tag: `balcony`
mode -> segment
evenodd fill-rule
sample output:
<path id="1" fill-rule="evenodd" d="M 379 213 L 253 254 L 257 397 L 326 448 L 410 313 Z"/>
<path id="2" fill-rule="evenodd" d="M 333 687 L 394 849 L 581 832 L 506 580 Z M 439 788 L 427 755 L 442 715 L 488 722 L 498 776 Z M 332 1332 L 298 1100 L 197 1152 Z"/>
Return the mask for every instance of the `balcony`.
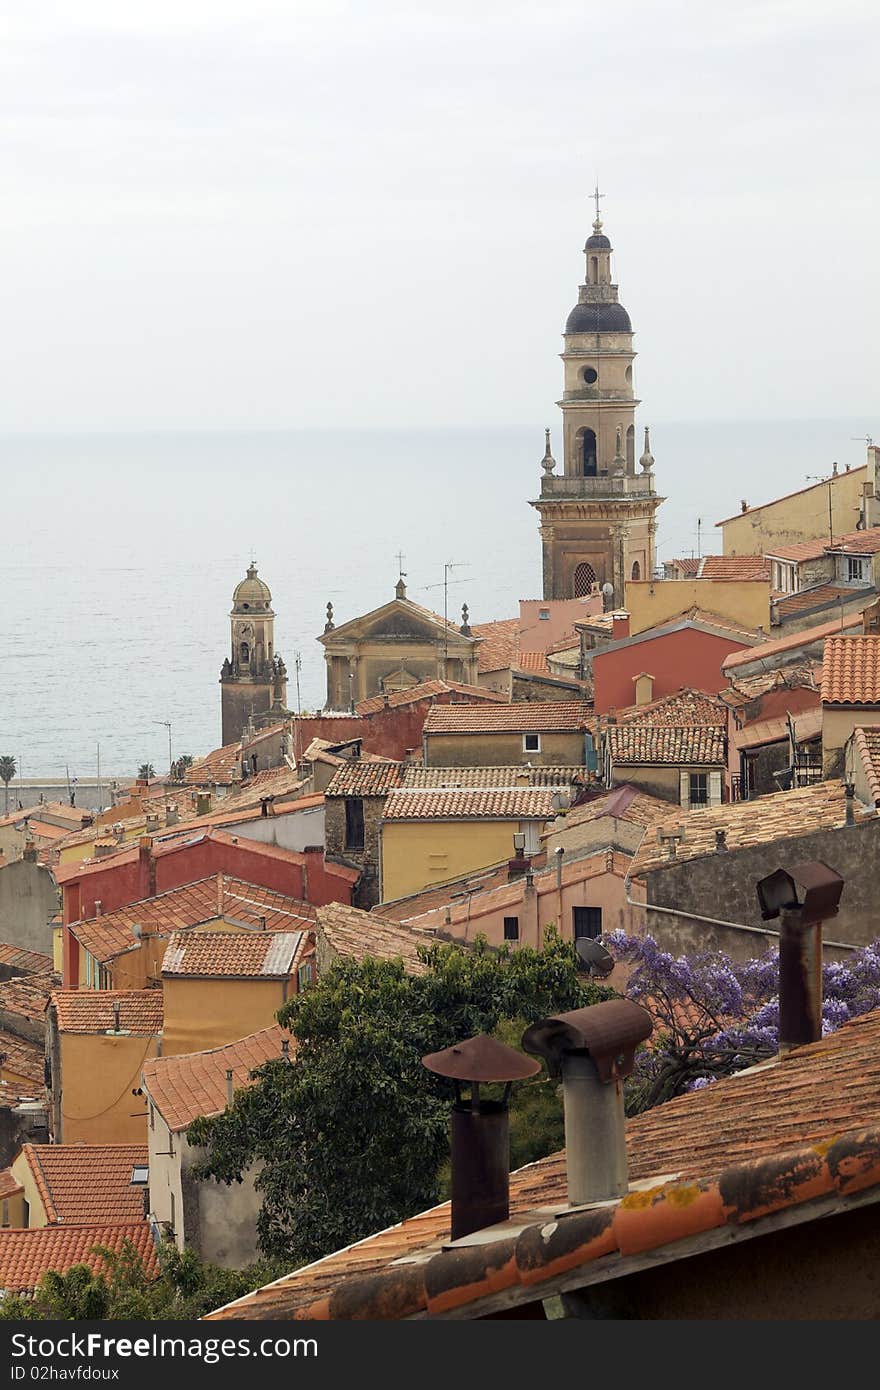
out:
<path id="1" fill-rule="evenodd" d="M 541 499 L 576 499 L 636 497 L 647 497 L 655 495 L 652 474 L 634 475 L 615 475 L 606 474 L 592 477 L 560 476 L 549 474 L 542 478 Z"/>

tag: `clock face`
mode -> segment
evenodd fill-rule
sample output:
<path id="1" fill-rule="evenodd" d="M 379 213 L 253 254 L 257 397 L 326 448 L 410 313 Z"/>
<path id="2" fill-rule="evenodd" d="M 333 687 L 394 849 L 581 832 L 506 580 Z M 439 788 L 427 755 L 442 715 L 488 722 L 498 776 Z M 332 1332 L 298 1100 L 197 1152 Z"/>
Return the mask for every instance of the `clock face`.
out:
<path id="1" fill-rule="evenodd" d="M 240 639 L 247 640 L 252 638 L 254 630 L 252 624 L 244 624 L 239 630 Z"/>

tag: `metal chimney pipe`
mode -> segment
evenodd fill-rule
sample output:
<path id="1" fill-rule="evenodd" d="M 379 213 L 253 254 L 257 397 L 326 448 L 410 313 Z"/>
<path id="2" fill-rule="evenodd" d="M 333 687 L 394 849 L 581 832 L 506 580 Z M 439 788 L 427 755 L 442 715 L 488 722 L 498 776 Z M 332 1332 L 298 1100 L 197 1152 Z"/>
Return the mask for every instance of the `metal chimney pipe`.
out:
<path id="1" fill-rule="evenodd" d="M 539 1065 L 484 1033 L 464 1042 L 422 1058 L 423 1065 L 429 1070 L 454 1081 L 456 1096 L 451 1118 L 451 1167 L 452 1171 L 451 1236 L 453 1240 L 506 1220 L 509 1215 L 509 1123 L 508 1100 L 513 1081 L 534 1075 L 541 1069 Z M 501 1100 L 480 1098 L 480 1085 L 504 1082 L 505 1089 Z M 462 1097 L 461 1082 L 470 1086 L 470 1097 Z"/>
<path id="2" fill-rule="evenodd" d="M 568 1196 L 570 1206 L 581 1206 L 625 1195 L 628 1185 L 623 1082 L 633 1069 L 636 1049 L 652 1032 L 653 1022 L 648 1011 L 630 1000 L 616 999 L 538 1021 L 525 1030 L 521 1041 L 525 1051 L 544 1057 L 551 1076 L 561 1076 L 563 1082 Z"/>
<path id="3" fill-rule="evenodd" d="M 225 1073 L 226 1081 L 226 1092 L 227 1106 L 231 1106 L 233 1099 L 233 1072 L 232 1068 L 227 1068 Z"/>
<path id="4" fill-rule="evenodd" d="M 802 907 L 783 907 L 780 912 L 779 977 L 779 1056 L 796 1047 L 821 1039 L 822 991 L 822 922 L 804 923 Z"/>

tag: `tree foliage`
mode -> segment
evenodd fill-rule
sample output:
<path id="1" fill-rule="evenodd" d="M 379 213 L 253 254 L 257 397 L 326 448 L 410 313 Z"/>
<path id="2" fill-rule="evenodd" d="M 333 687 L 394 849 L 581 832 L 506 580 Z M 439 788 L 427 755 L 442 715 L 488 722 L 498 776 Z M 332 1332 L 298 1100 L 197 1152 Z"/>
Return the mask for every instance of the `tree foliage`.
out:
<path id="1" fill-rule="evenodd" d="M 223 1116 L 195 1121 L 188 1131 L 190 1143 L 206 1146 L 201 1173 L 229 1183 L 255 1163 L 262 1202 L 258 1226 L 261 1246 L 268 1255 L 303 1261 L 318 1258 L 433 1204 L 438 1198 L 442 1164 L 447 1155 L 452 1084 L 426 1071 L 420 1057 L 482 1032 L 492 1032 L 504 1020 L 532 1021 L 543 1016 L 610 997 L 610 990 L 587 983 L 578 972 L 575 950 L 550 931 L 544 949 L 490 950 L 483 941 L 467 951 L 453 944 L 437 944 L 424 951 L 425 974 L 408 975 L 400 961 L 339 962 L 323 973 L 314 987 L 292 998 L 278 1014 L 298 1040 L 292 1059 L 267 1062 L 257 1072 L 256 1084 L 239 1091 Z"/>
<path id="2" fill-rule="evenodd" d="M 775 1055 L 779 1042 L 779 952 L 772 950 L 758 958 L 736 963 L 724 953 L 715 951 L 677 957 L 660 949 L 653 936 L 633 937 L 617 931 L 603 938 L 617 959 L 632 967 L 626 990 L 627 996 L 643 1004 L 655 1018 L 655 1030 L 648 1044 L 637 1055 L 635 1070 L 627 1085 L 627 1112 L 633 1115 L 678 1095 L 697 1089 Z M 851 1018 L 880 1006 L 880 940 L 853 952 L 843 962 L 826 962 L 823 968 L 822 1035 L 826 1035 Z"/>
<path id="3" fill-rule="evenodd" d="M 148 781 L 156 777 L 154 765 L 151 763 L 145 763 L 139 766 L 137 775 L 138 780 L 144 781 Z"/>
<path id="4" fill-rule="evenodd" d="M 86 1264 L 75 1265 L 62 1274 L 53 1270 L 44 1274 L 32 1298 L 12 1294 L 0 1300 L 0 1320 L 191 1320 L 266 1283 L 289 1269 L 263 1261 L 239 1271 L 229 1270 L 201 1261 L 192 1249 L 180 1252 L 172 1241 L 162 1242 L 158 1252 L 160 1271 L 158 1279 L 149 1276 L 134 1246 L 127 1239 L 118 1253 L 96 1244 L 91 1253 L 100 1254 L 104 1267 L 96 1273 Z"/>
<path id="5" fill-rule="evenodd" d="M 8 814 L 9 788 L 9 784 L 16 775 L 17 767 L 17 763 L 15 757 L 11 755 L 4 755 L 0 757 L 0 780 L 4 782 L 5 798 L 5 810 Z"/>

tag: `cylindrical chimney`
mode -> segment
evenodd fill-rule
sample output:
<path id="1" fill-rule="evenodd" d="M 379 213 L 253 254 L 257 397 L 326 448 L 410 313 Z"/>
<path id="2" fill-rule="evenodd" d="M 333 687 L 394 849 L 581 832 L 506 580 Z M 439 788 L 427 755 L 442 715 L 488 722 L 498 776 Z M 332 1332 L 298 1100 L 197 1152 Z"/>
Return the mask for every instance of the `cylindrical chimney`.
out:
<path id="1" fill-rule="evenodd" d="M 227 1107 L 232 1105 L 234 1092 L 233 1087 L 233 1072 L 232 1068 L 227 1068 L 225 1073 L 226 1081 L 226 1089 Z"/>
<path id="2" fill-rule="evenodd" d="M 803 923 L 802 908 L 798 907 L 782 907 L 780 914 L 779 975 L 779 1054 L 798 1046 L 821 1039 L 822 989 L 822 961 L 821 922 Z"/>
<path id="3" fill-rule="evenodd" d="M 456 1093 L 451 1130 L 452 1201 L 451 1234 L 454 1240 L 507 1219 L 509 1212 L 509 1124 L 508 1101 L 512 1082 L 537 1074 L 540 1065 L 484 1033 L 464 1042 L 422 1058 L 423 1065 L 431 1071 L 454 1081 Z M 501 1100 L 480 1098 L 480 1085 L 504 1082 L 504 1092 Z M 470 1086 L 470 1097 L 462 1097 L 461 1083 Z"/>
<path id="4" fill-rule="evenodd" d="M 654 1024 L 648 1011 L 630 1000 L 616 999 L 559 1015 L 532 1024 L 523 1034 L 522 1045 L 526 1051 L 544 1057 L 551 1075 L 563 1077 L 568 1195 L 570 1206 L 579 1206 L 623 1196 L 628 1188 L 623 1082 L 633 1069 L 636 1047 L 650 1036 Z"/>

